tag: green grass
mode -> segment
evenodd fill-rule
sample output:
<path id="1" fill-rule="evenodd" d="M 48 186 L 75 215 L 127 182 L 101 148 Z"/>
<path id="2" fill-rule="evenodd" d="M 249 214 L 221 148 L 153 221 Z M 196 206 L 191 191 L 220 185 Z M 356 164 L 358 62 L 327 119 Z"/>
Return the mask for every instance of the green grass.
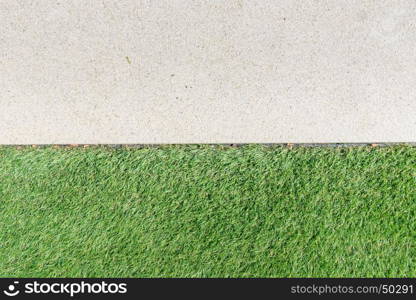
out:
<path id="1" fill-rule="evenodd" d="M 240 148 L 201 146 L 171 146 L 167 147 L 138 149 L 80 148 L 0 148 L 0 276 L 37 277 L 324 277 L 364 276 L 371 277 L 416 276 L 416 148 L 404 147 L 370 148 L 293 148 L 250 146 Z"/>

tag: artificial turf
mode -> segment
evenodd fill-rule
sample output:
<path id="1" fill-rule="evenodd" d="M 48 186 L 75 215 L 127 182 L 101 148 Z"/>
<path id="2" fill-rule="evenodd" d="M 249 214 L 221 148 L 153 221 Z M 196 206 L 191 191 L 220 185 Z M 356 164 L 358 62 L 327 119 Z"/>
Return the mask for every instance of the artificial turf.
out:
<path id="1" fill-rule="evenodd" d="M 380 148 L 363 147 L 347 148 L 293 148 L 257 146 L 233 147 L 209 146 L 168 146 L 162 147 L 113 149 L 104 147 L 88 148 L 30 148 L 0 147 L 0 277 L 310 277 L 416 277 L 416 148 L 403 146 Z"/>

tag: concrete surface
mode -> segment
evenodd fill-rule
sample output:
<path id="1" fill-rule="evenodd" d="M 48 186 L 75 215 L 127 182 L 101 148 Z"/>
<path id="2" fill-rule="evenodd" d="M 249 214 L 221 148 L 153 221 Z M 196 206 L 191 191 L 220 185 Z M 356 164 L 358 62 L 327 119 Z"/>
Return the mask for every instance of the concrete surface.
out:
<path id="1" fill-rule="evenodd" d="M 416 142 L 416 1 L 382 0 L 285 0 L 148 0 L 136 1 L 40 0 L 36 1 L 0 0 L 0 144 L 133 143 L 279 143 L 283 142 L 302 143 Z"/>

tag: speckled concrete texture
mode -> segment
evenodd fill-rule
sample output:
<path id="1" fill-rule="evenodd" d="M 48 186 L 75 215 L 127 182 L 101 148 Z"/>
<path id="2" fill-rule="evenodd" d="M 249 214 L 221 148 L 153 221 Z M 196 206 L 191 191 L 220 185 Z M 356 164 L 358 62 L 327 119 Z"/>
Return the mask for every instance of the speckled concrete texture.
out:
<path id="1" fill-rule="evenodd" d="M 416 1 L 386 0 L 283 0 L 125 0 L 121 1 L 57 0 L 0 0 L 0 144 L 36 144 L 211 143 L 309 143 L 416 142 Z"/>

